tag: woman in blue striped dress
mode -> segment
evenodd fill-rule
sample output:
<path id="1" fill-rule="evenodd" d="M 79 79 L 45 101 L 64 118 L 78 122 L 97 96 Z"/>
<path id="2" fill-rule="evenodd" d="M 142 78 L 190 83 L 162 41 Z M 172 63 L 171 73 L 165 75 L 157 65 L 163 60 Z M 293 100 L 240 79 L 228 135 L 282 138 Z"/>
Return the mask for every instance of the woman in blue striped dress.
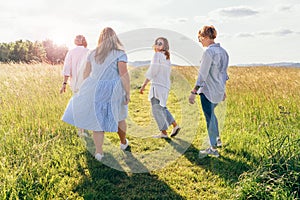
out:
<path id="1" fill-rule="evenodd" d="M 123 49 L 123 46 L 116 34 L 112 28 L 107 27 L 103 29 L 100 35 L 97 48 L 92 51 L 87 58 L 84 74 L 84 80 L 78 92 L 71 98 L 63 116 L 62 120 L 77 127 L 93 131 L 93 136 L 95 147 L 96 147 L 95 158 L 100 161 L 103 157 L 103 152 L 104 132 L 117 132 L 121 141 L 120 148 L 124 151 L 130 142 L 126 139 L 126 129 L 127 129 L 125 120 L 128 114 L 128 105 L 130 98 L 130 81 L 127 66 L 127 56 Z"/>

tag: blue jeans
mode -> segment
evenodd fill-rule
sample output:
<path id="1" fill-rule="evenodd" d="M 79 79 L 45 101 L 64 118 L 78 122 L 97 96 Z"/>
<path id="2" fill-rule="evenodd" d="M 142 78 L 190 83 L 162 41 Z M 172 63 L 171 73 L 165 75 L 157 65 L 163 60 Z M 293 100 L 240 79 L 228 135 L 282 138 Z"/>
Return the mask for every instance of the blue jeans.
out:
<path id="1" fill-rule="evenodd" d="M 152 109 L 152 113 L 154 117 L 160 131 L 167 130 L 170 125 L 175 121 L 173 117 L 169 111 L 168 111 L 167 107 L 163 107 L 159 104 L 160 102 L 158 98 L 157 100 L 154 96 L 151 100 Z"/>
<path id="2" fill-rule="evenodd" d="M 203 111 L 205 116 L 207 128 L 211 146 L 215 147 L 216 145 L 217 147 L 217 137 L 219 137 L 218 121 L 214 111 L 215 108 L 218 104 L 211 103 L 205 96 L 205 95 L 201 93 L 200 96 L 202 108 Z"/>

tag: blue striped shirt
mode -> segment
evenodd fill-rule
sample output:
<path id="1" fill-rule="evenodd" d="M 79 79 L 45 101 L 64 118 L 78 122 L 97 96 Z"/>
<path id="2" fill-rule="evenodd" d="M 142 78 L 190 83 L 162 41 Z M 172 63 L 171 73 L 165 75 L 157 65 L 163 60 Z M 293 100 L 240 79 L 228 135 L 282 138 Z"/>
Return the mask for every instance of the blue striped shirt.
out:
<path id="1" fill-rule="evenodd" d="M 229 61 L 229 57 L 225 49 L 222 48 L 219 43 L 214 44 L 210 44 L 204 52 L 200 63 L 200 67 L 197 80 L 196 85 L 200 87 L 197 93 L 203 93 L 210 102 L 214 103 L 218 103 L 222 101 L 224 97 L 226 81 L 228 78 L 227 70 Z"/>

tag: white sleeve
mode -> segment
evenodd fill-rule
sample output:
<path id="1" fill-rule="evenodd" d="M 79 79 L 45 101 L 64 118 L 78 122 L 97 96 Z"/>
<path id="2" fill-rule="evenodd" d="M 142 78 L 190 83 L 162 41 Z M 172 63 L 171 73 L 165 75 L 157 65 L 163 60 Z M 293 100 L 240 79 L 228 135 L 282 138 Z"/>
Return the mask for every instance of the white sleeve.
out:
<path id="1" fill-rule="evenodd" d="M 69 51 L 66 55 L 64 62 L 63 71 L 64 72 L 62 72 L 64 76 L 72 76 L 71 65 L 72 65 L 72 61 Z"/>
<path id="2" fill-rule="evenodd" d="M 156 77 L 159 71 L 160 63 L 160 57 L 159 53 L 155 53 L 150 64 L 149 68 L 146 73 L 146 75 L 145 75 L 147 79 L 151 80 L 155 77 Z"/>

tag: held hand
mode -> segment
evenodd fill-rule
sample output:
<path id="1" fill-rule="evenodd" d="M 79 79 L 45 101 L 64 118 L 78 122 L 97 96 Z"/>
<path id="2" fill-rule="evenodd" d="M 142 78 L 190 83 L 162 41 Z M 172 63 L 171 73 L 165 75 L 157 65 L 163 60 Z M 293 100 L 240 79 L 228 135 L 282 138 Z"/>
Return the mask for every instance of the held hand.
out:
<path id="1" fill-rule="evenodd" d="M 190 94 L 189 98 L 189 102 L 190 104 L 194 104 L 195 102 L 195 96 L 197 95 L 193 94 Z"/>
<path id="2" fill-rule="evenodd" d="M 141 93 L 139 94 L 143 94 L 143 90 L 145 90 L 141 88 L 139 92 Z"/>
<path id="3" fill-rule="evenodd" d="M 61 94 L 65 92 L 66 92 L 66 85 L 64 83 L 60 91 L 60 95 Z"/>
<path id="4" fill-rule="evenodd" d="M 139 92 L 141 93 L 139 94 L 143 94 L 143 92 L 145 88 L 146 87 L 142 86 Z"/>
<path id="5" fill-rule="evenodd" d="M 226 93 L 224 93 L 223 101 L 225 101 L 226 97 L 227 97 Z"/>
<path id="6" fill-rule="evenodd" d="M 124 105 L 128 105 L 130 101 L 130 94 L 126 94 L 125 96 L 125 100 Z"/>

